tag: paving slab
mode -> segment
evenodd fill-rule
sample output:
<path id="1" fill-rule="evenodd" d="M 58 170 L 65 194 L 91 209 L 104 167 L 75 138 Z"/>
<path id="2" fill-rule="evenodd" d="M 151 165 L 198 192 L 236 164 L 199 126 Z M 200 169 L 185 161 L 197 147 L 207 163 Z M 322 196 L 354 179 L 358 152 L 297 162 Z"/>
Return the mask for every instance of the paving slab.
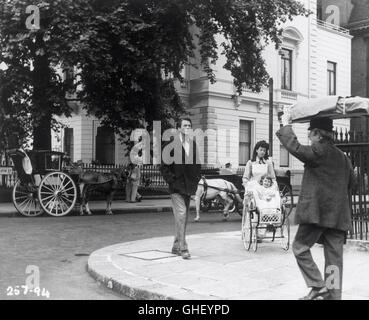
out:
<path id="1" fill-rule="evenodd" d="M 135 299 L 147 299 L 160 300 L 164 299 L 193 300 L 229 300 L 251 300 L 255 299 L 274 300 L 284 300 L 297 299 L 308 292 L 291 250 L 287 251 L 283 250 L 278 242 L 264 241 L 259 247 L 257 252 L 249 252 L 244 249 L 241 239 L 241 231 L 233 232 L 209 233 L 188 236 L 187 240 L 192 258 L 188 261 L 170 253 L 173 237 L 166 237 L 154 238 L 118 244 L 98 250 L 90 255 L 87 268 L 91 275 L 111 289 Z M 369 259 L 369 250 L 364 250 L 357 242 L 351 243 L 344 250 L 343 299 L 352 300 L 369 300 L 369 278 L 367 274 Z M 317 245 L 312 248 L 313 255 L 319 267 L 324 267 L 324 257 L 322 247 Z M 292 226 L 292 236 L 296 232 L 297 226 Z"/>

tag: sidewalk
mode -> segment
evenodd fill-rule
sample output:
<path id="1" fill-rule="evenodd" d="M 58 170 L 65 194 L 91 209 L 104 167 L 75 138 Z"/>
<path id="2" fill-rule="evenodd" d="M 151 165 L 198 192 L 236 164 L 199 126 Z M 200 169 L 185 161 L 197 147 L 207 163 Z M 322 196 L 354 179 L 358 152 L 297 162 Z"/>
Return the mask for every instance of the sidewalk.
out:
<path id="1" fill-rule="evenodd" d="M 308 290 L 305 285 L 291 250 L 285 252 L 280 246 L 278 240 L 274 243 L 262 243 L 256 253 L 246 251 L 243 246 L 240 231 L 232 232 L 192 235 L 187 238 L 192 259 L 188 261 L 170 253 L 173 237 L 155 238 L 117 244 L 96 251 L 90 255 L 88 262 L 88 271 L 96 279 L 111 289 L 134 299 L 147 299 L 212 300 L 231 299 L 250 300 L 254 299 L 273 300 L 297 299 L 307 294 Z M 369 248 L 363 248 L 352 244 L 345 247 L 344 259 L 343 292 L 343 299 L 352 299 L 369 300 L 369 279 L 367 275 L 369 254 Z M 323 249 L 319 246 L 315 246 L 312 250 L 315 259 L 320 268 L 324 265 Z M 292 229 L 292 238 L 297 229 L 295 225 Z"/>
<path id="2" fill-rule="evenodd" d="M 166 212 L 171 211 L 171 201 L 168 195 L 167 197 L 148 198 L 144 198 L 141 202 L 133 203 L 128 203 L 122 200 L 117 200 L 113 201 L 112 205 L 112 209 L 115 214 L 128 213 L 160 212 Z M 0 203 L 0 217 L 8 217 L 21 216 L 17 211 L 12 203 Z M 94 214 L 94 211 L 104 212 L 106 208 L 106 201 L 90 201 L 89 204 L 91 210 Z M 69 215 L 73 215 L 78 213 L 72 211 Z M 194 208 L 194 203 L 192 200 L 191 207 Z"/>
<path id="3" fill-rule="evenodd" d="M 170 212 L 172 209 L 171 200 L 169 194 L 168 196 L 151 196 L 153 197 L 146 196 L 141 202 L 133 203 L 129 203 L 122 200 L 114 200 L 112 204 L 112 209 L 115 214 L 130 213 L 160 212 Z M 12 203 L 7 202 L 5 203 L 0 203 L 0 217 L 9 217 L 22 216 L 17 211 Z M 106 208 L 106 201 L 90 201 L 89 204 L 91 210 L 94 214 L 94 211 L 104 212 Z M 195 203 L 193 199 L 191 202 L 191 210 L 195 210 Z M 74 209 L 69 215 L 73 215 L 78 214 Z M 297 204 L 298 197 L 294 197 L 294 203 Z"/>

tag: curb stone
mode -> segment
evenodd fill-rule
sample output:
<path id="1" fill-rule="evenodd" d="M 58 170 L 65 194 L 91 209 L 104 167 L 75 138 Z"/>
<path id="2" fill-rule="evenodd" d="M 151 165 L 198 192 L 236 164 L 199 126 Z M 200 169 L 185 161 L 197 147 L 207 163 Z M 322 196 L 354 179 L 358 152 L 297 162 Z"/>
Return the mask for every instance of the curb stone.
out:
<path id="1" fill-rule="evenodd" d="M 103 276 L 99 274 L 88 265 L 87 264 L 87 269 L 88 273 L 97 281 L 101 283 L 111 290 L 115 292 L 129 297 L 135 300 L 175 300 L 168 296 L 145 290 L 128 286 L 121 283 L 117 280 Z"/>

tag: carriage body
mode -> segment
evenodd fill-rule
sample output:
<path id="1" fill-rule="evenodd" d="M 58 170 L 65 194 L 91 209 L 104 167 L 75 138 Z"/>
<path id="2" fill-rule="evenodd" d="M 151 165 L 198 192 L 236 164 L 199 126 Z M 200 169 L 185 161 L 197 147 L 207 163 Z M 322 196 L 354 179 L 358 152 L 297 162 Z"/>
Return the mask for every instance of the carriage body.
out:
<path id="1" fill-rule="evenodd" d="M 12 197 L 13 203 L 18 212 L 25 216 L 37 216 L 45 212 L 53 216 L 63 216 L 69 213 L 73 208 L 77 199 L 77 189 L 75 183 L 71 177 L 67 172 L 63 172 L 63 161 L 64 153 L 48 150 L 35 150 L 26 152 L 20 149 L 13 149 L 8 152 L 11 157 L 18 176 L 18 180 L 13 188 Z"/>

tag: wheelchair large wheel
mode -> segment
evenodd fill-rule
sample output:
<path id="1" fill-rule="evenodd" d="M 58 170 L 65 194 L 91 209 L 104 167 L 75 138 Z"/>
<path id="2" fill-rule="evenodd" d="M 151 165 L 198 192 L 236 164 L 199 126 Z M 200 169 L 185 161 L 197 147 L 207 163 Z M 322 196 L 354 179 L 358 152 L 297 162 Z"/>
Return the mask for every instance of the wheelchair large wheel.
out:
<path id="1" fill-rule="evenodd" d="M 22 184 L 19 179 L 13 188 L 12 197 L 13 203 L 18 212 L 24 216 L 29 217 L 33 217 L 41 215 L 43 212 L 37 197 L 37 186 Z"/>
<path id="2" fill-rule="evenodd" d="M 250 212 L 248 210 L 244 210 L 243 212 L 242 219 L 242 228 L 241 232 L 242 234 L 242 238 L 243 244 L 246 250 L 249 251 L 251 246 L 252 240 L 252 228 L 250 216 Z"/>
<path id="3" fill-rule="evenodd" d="M 280 185 L 279 183 L 280 196 L 283 202 L 286 209 L 286 213 L 288 217 L 289 216 L 293 208 L 294 202 L 292 190 L 292 188 L 291 186 L 287 184 L 281 183 Z"/>
<path id="4" fill-rule="evenodd" d="M 38 191 L 38 197 L 41 205 L 44 211 L 50 215 L 59 217 L 67 215 L 74 207 L 77 199 L 77 189 L 75 184 L 71 177 L 64 173 L 60 172 L 54 172 L 45 176 L 41 182 Z"/>
<path id="5" fill-rule="evenodd" d="M 281 225 L 280 232 L 280 239 L 281 247 L 285 250 L 287 251 L 289 249 L 290 241 L 290 224 L 288 216 L 285 211 L 284 213 L 283 224 Z"/>
<path id="6" fill-rule="evenodd" d="M 253 222 L 252 221 L 253 220 L 255 221 L 255 215 L 257 215 L 256 211 L 254 210 L 250 212 L 251 217 L 252 238 L 251 242 L 251 246 L 253 251 L 256 252 L 258 247 L 257 237 L 258 233 L 257 226 L 257 222 Z"/>

